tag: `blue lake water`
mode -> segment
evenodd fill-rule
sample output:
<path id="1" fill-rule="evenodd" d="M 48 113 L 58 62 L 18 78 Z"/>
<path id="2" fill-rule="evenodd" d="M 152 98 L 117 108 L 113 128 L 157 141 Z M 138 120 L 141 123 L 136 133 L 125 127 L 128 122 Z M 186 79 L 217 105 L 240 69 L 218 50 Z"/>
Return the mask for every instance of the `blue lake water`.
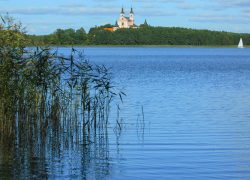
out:
<path id="1" fill-rule="evenodd" d="M 72 149 L 63 151 L 55 158 L 51 158 L 53 153 L 48 151 L 44 158 L 45 167 L 34 167 L 32 172 L 27 172 L 35 177 L 45 177 L 51 179 L 73 178 L 80 179 L 84 178 L 89 179 L 250 179 L 250 49 L 214 48 L 130 48 L 122 47 L 109 48 L 101 47 L 84 47 L 77 50 L 84 50 L 87 59 L 91 62 L 97 64 L 104 64 L 112 69 L 115 85 L 123 90 L 127 95 L 124 99 L 119 116 L 122 121 L 122 130 L 120 134 L 115 133 L 114 127 L 117 116 L 117 108 L 113 107 L 110 115 L 109 134 L 106 145 L 102 151 L 93 144 L 89 151 L 89 155 L 87 161 L 85 149 Z M 70 52 L 70 48 L 60 48 L 59 52 L 67 56 Z M 3 170 L 4 165 L 0 163 L 0 175 Z M 32 159 L 38 164 L 41 159 Z M 0 152 L 0 160 L 3 158 Z"/>

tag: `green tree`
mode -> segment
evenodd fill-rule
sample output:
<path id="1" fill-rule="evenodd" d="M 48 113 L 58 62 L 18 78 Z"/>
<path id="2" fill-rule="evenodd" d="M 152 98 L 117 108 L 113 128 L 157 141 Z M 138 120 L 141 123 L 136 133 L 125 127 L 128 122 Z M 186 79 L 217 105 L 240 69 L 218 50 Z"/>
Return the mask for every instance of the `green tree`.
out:
<path id="1" fill-rule="evenodd" d="M 86 44 L 87 39 L 87 35 L 84 29 L 85 28 L 81 28 L 77 30 L 76 29 L 75 36 L 75 43 L 78 44 Z"/>

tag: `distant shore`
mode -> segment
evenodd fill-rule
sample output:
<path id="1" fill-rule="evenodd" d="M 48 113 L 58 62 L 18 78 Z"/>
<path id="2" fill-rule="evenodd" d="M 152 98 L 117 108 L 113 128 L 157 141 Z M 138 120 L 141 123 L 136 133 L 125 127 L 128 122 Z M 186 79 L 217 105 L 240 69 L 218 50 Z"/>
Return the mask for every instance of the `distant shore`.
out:
<path id="1" fill-rule="evenodd" d="M 72 29 L 57 29 L 54 33 L 47 35 L 27 35 L 28 41 L 29 39 L 31 45 L 49 45 L 56 46 L 60 45 L 68 47 L 69 46 L 82 46 L 82 45 L 86 46 L 117 47 L 186 47 L 196 47 L 236 47 L 239 43 L 240 39 L 243 39 L 243 44 L 250 44 L 250 34 L 230 33 L 231 32 L 218 31 L 200 30 L 183 28 L 175 27 L 163 27 L 143 26 L 137 29 L 133 29 L 127 28 L 117 30 L 112 32 L 105 30 L 106 26 L 101 26 L 99 27 L 91 28 L 87 34 L 83 28 L 81 28 L 76 30 Z"/>
<path id="2" fill-rule="evenodd" d="M 134 47 L 139 48 L 137 47 L 154 48 L 237 48 L 237 45 L 230 45 L 226 46 L 218 45 L 204 46 L 206 45 L 201 46 L 187 45 L 45 45 L 41 47 L 48 47 L 46 46 L 53 47 L 85 47 L 111 47 L 109 48 L 116 47 Z M 245 48 L 250 48 L 250 45 L 245 45 Z"/>

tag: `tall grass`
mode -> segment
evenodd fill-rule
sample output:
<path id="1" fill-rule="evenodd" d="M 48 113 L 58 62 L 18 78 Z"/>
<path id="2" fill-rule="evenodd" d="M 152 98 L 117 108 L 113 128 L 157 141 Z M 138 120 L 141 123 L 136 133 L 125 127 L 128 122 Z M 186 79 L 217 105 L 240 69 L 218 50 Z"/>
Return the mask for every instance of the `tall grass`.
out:
<path id="1" fill-rule="evenodd" d="M 15 24 L 11 18 L 4 17 L 0 26 L 0 137 L 2 141 L 14 142 L 10 140 L 26 139 L 30 141 L 35 139 L 42 144 L 48 140 L 49 134 L 59 138 L 62 132 L 65 139 L 70 139 L 75 142 L 88 143 L 92 142 L 91 138 L 97 134 L 105 134 L 109 116 L 110 106 L 115 97 L 121 98 L 125 94 L 121 92 L 116 92 L 115 88 L 112 84 L 110 70 L 103 66 L 93 65 L 87 61 L 82 53 L 72 48 L 71 53 L 69 57 L 61 56 L 55 51 L 49 48 L 27 48 L 25 35 L 19 24 Z"/>

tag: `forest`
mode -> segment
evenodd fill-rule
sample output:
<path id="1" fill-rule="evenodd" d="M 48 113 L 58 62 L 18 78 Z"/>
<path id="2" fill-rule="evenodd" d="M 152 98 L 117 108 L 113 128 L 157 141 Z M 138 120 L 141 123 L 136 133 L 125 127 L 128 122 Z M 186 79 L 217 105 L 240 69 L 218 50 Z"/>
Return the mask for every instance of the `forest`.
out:
<path id="1" fill-rule="evenodd" d="M 39 46 L 48 45 L 59 45 L 57 46 L 64 45 L 83 45 L 87 44 L 87 39 L 88 37 L 86 31 L 82 28 L 75 30 L 71 28 L 69 29 L 57 29 L 54 33 L 47 35 L 26 35 L 30 41 L 30 44 L 41 45 Z"/>
<path id="2" fill-rule="evenodd" d="M 228 32 L 220 31 L 200 30 L 184 28 L 176 27 L 155 27 L 147 25 L 142 25 L 135 29 L 119 29 L 113 32 L 103 29 L 106 27 L 111 27 L 111 25 L 107 24 L 108 25 L 91 28 L 87 34 L 83 27 L 77 30 L 71 29 L 57 29 L 53 34 L 39 36 L 35 35 L 28 35 L 28 38 L 31 40 L 32 44 L 41 45 L 108 45 L 175 45 L 198 46 L 226 46 L 237 45 L 240 38 L 243 38 L 245 44 L 250 44 L 250 34 L 243 34 Z"/>

